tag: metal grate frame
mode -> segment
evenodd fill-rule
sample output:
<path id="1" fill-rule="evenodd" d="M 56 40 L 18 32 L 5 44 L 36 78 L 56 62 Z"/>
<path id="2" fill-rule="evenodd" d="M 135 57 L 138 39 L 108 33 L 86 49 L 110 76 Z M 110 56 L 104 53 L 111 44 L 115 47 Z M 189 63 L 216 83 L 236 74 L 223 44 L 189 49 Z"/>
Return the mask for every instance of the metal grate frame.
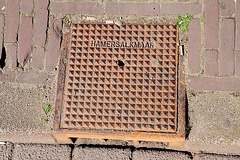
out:
<path id="1" fill-rule="evenodd" d="M 62 49 L 62 55 L 60 67 L 55 119 L 55 133 L 70 134 L 74 131 L 74 135 L 78 137 L 82 137 L 84 133 L 88 133 L 90 137 L 95 135 L 95 139 L 101 137 L 98 133 L 104 133 L 110 139 L 114 132 L 117 136 L 111 138 L 116 139 L 122 139 L 118 137 L 129 135 L 127 139 L 152 140 L 156 141 L 166 137 L 184 138 L 184 127 L 184 108 L 184 93 L 178 91 L 179 88 L 184 89 L 184 81 L 179 81 L 183 75 L 181 71 L 178 76 L 178 58 L 177 53 L 178 33 L 175 25 L 158 25 L 152 24 L 148 25 L 130 24 L 119 26 L 112 24 L 72 24 L 70 34 L 65 34 Z M 138 135 L 136 138 L 130 138 L 134 135 Z M 178 97 L 183 98 L 177 102 Z M 145 138 L 147 136 L 152 138 Z"/>

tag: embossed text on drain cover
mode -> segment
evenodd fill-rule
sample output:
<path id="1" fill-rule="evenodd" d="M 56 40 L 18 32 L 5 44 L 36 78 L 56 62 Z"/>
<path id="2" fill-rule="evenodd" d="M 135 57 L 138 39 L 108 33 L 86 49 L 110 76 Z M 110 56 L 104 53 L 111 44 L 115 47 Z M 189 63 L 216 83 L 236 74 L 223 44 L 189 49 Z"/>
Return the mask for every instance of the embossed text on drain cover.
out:
<path id="1" fill-rule="evenodd" d="M 77 129 L 102 129 L 138 131 L 169 132 L 176 132 L 177 126 L 177 32 L 176 25 L 161 25 L 149 24 L 145 25 L 131 24 L 125 24 L 121 26 L 113 24 L 71 24 L 69 51 L 67 62 L 64 93 L 60 128 Z"/>

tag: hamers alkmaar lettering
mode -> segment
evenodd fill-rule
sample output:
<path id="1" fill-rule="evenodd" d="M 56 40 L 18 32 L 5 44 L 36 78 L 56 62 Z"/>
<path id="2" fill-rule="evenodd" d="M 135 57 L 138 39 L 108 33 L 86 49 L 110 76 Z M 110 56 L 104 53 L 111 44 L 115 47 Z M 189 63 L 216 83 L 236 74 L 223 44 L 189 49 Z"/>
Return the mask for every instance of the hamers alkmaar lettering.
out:
<path id="1" fill-rule="evenodd" d="M 152 42 L 130 42 L 122 41 L 124 42 L 116 41 L 91 41 L 91 47 L 105 47 L 120 48 L 146 48 L 144 49 L 150 48 L 154 48 L 154 43 Z"/>

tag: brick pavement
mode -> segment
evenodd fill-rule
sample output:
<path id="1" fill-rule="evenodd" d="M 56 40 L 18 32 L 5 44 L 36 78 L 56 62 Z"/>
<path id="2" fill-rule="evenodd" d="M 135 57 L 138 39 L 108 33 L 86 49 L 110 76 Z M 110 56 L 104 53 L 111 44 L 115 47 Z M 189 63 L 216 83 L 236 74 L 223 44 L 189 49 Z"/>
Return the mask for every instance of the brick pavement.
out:
<path id="1" fill-rule="evenodd" d="M 204 14 L 205 20 L 201 22 L 201 31 L 205 34 L 201 34 L 201 38 L 194 42 L 194 44 L 189 44 L 188 61 L 189 72 L 188 73 L 189 77 L 188 79 L 189 85 L 192 89 L 196 90 L 235 91 L 239 91 L 240 88 L 238 88 L 240 78 L 238 72 L 239 68 L 238 41 L 238 33 L 239 13 L 235 9 L 239 9 L 238 1 L 230 1 L 224 0 L 220 1 L 214 0 L 205 0 L 205 9 L 202 10 Z M 196 36 L 195 30 L 196 32 L 199 27 L 199 23 L 195 24 L 191 22 L 193 26 L 189 28 L 189 43 L 191 43 L 191 38 Z M 200 50 L 195 46 L 201 42 L 203 45 Z"/>
<path id="2" fill-rule="evenodd" d="M 0 71 L 0 82 L 12 84 L 18 83 L 33 84 L 33 85 L 48 84 L 51 75 L 56 75 L 51 78 L 56 80 L 59 60 L 59 52 L 61 44 L 63 23 L 62 20 L 67 14 L 73 15 L 94 17 L 95 16 L 113 17 L 130 16 L 148 17 L 152 18 L 166 16 L 164 17 L 173 18 L 177 15 L 183 15 L 187 13 L 194 15 L 194 19 L 191 21 L 188 33 L 189 39 L 185 57 L 186 59 L 186 81 L 189 88 L 193 90 L 214 91 L 240 91 L 240 8 L 240 0 L 207 0 L 203 1 L 191 0 L 163 0 L 159 2 L 155 2 L 148 3 L 143 1 L 137 2 L 101 2 L 89 2 L 87 1 L 75 2 L 68 0 L 67 2 L 51 0 L 4 0 L 0 2 L 0 51 L 5 50 L 6 54 L 5 66 Z M 51 86 L 56 81 L 51 81 Z"/>
<path id="3" fill-rule="evenodd" d="M 65 14 L 88 15 L 125 16 L 129 15 L 150 16 L 157 16 L 164 15 L 168 16 L 175 15 L 183 15 L 187 13 L 195 15 L 195 18 L 191 21 L 189 29 L 189 40 L 187 73 L 190 87 L 196 88 L 195 84 L 203 87 L 196 87 L 200 90 L 211 90 L 211 86 L 196 83 L 196 79 L 200 80 L 202 79 L 211 80 L 216 77 L 220 81 L 222 85 L 226 85 L 231 88 L 229 84 L 224 80 L 229 78 L 228 82 L 234 82 L 239 80 L 239 45 L 240 19 L 237 13 L 239 10 L 239 1 L 228 1 L 206 0 L 205 4 L 197 3 L 190 1 L 182 0 L 172 3 L 163 2 L 159 3 L 124 3 L 108 2 L 104 3 L 96 2 L 83 2 L 79 3 L 73 2 L 58 2 L 46 0 L 40 1 L 26 0 L 22 1 L 21 5 L 16 5 L 15 1 L 9 0 L 7 4 L 1 3 L 5 8 L 1 10 L 0 19 L 0 43 L 6 48 L 7 58 L 6 67 L 10 73 L 17 67 L 22 66 L 24 69 L 24 63 L 30 54 L 30 69 L 40 73 L 44 72 L 53 71 L 57 69 L 61 37 L 62 20 L 58 17 L 64 17 Z M 223 88 L 214 87 L 214 90 L 222 90 Z M 194 77 L 195 82 L 191 83 L 191 77 Z M 8 81 L 5 77 L 4 82 Z M 15 76 L 17 81 L 18 75 Z M 31 84 L 31 81 L 26 82 Z M 11 78 L 9 81 L 13 81 Z M 231 90 L 235 90 L 233 87 Z"/>
<path id="4" fill-rule="evenodd" d="M 208 154 L 198 153 L 182 152 L 171 150 L 147 149 L 141 149 L 125 147 L 107 146 L 108 147 L 100 146 L 85 146 L 61 145 L 39 144 L 13 144 L 9 142 L 5 144 L 0 144 L 0 159 L 7 160 L 28 160 L 32 159 L 37 160 L 43 159 L 60 160 L 72 160 L 70 159 L 77 160 L 77 159 L 92 160 L 96 159 L 103 160 L 117 160 L 121 159 L 128 160 L 132 159 L 133 160 L 166 160 L 170 159 L 185 160 L 190 159 L 197 160 L 208 159 L 212 160 L 213 159 L 236 160 L 240 158 L 239 156 L 233 155 Z"/>
<path id="5" fill-rule="evenodd" d="M 22 0 L 20 6 L 18 2 L 10 0 L 3 4 L 1 0 L 0 27 L 0 45 L 5 47 L 6 51 L 6 65 L 3 72 L 1 72 L 1 77 L 0 81 L 5 82 L 14 82 L 21 83 L 40 84 L 45 82 L 46 78 L 47 71 L 53 71 L 57 68 L 58 58 L 60 46 L 61 34 L 58 36 L 55 35 L 54 26 L 50 22 L 56 21 L 59 28 L 61 31 L 61 26 L 62 24 L 61 19 L 49 18 L 49 9 L 50 1 L 48 0 L 37 1 L 31 0 Z M 15 71 L 20 69 L 18 68 L 23 68 L 18 72 Z"/>

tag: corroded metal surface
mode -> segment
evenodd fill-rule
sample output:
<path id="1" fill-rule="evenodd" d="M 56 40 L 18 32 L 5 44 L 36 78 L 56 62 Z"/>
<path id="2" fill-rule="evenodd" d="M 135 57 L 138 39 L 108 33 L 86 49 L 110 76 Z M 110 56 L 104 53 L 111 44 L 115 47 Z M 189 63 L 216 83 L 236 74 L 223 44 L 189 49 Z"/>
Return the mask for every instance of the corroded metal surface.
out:
<path id="1" fill-rule="evenodd" d="M 169 132 L 175 132 L 177 121 L 177 30 L 175 25 L 125 25 L 119 26 L 111 24 L 72 24 L 71 29 L 70 46 L 70 50 L 68 55 L 63 107 L 63 111 L 61 119 L 61 128 L 88 129 L 108 129 L 119 130 L 142 131 Z"/>
<path id="2" fill-rule="evenodd" d="M 110 24 L 72 24 L 70 33 L 64 34 L 61 51 L 56 106 L 54 124 L 54 135 L 59 143 L 72 143 L 71 138 L 84 138 L 115 139 L 139 141 L 148 141 L 169 142 L 169 147 L 175 147 L 183 145 L 185 137 L 185 80 L 183 60 L 182 56 L 178 57 L 177 50 L 178 37 L 176 25 L 126 25 L 118 26 Z"/>

